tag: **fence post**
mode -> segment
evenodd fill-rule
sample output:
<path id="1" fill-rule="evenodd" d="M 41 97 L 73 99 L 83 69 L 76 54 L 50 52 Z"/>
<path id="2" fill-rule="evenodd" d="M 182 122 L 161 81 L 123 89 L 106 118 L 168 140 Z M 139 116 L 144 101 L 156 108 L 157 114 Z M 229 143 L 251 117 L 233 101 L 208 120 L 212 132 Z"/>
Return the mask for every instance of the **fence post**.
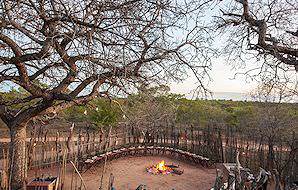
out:
<path id="1" fill-rule="evenodd" d="M 71 155 L 70 155 L 72 151 L 71 148 L 72 150 L 73 144 L 73 135 L 74 125 L 73 123 L 69 130 L 69 135 L 67 139 L 66 146 L 67 144 L 67 151 L 68 149 L 67 154 L 67 159 L 70 159 Z"/>
<path id="2" fill-rule="evenodd" d="M 89 156 L 90 152 L 90 144 L 89 146 L 90 140 L 90 134 L 89 133 L 90 131 L 88 127 L 86 133 L 87 133 L 86 136 L 87 134 L 86 146 L 86 150 L 85 154 L 88 154 Z M 84 142 L 85 144 L 85 139 Z"/>
<path id="3" fill-rule="evenodd" d="M 95 136 L 95 131 L 93 131 L 92 136 L 92 146 L 91 147 L 93 156 L 95 153 L 95 140 L 96 134 Z"/>
<path id="4" fill-rule="evenodd" d="M 81 161 L 82 155 L 82 150 L 80 149 L 82 149 L 81 145 L 82 147 L 82 141 L 81 137 L 82 139 L 81 128 L 79 131 L 77 142 L 77 157 L 78 161 Z"/>

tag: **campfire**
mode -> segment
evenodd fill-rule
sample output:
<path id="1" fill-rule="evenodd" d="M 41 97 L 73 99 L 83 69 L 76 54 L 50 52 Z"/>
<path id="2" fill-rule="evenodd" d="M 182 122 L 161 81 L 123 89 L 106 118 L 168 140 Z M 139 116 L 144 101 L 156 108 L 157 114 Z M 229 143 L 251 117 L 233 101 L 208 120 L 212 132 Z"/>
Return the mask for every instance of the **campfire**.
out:
<path id="1" fill-rule="evenodd" d="M 176 174 L 180 175 L 184 172 L 180 170 L 178 170 L 179 166 L 173 164 L 171 165 L 166 165 L 164 160 L 163 160 L 156 165 L 153 165 L 147 168 L 146 169 L 147 172 L 151 174 L 157 175 L 160 174 L 165 175 L 169 174 L 173 173 L 171 174 Z"/>

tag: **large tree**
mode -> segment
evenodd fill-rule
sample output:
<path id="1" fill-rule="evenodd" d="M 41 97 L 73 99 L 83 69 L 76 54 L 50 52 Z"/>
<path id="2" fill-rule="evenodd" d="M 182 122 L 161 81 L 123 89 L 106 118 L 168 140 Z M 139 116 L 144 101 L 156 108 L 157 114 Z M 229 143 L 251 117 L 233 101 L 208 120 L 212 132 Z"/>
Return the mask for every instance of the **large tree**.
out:
<path id="1" fill-rule="evenodd" d="M 134 89 L 138 83 L 152 84 L 170 79 L 179 80 L 186 76 L 187 70 L 191 70 L 197 78 L 200 85 L 209 64 L 208 56 L 211 51 L 208 44 L 209 39 L 207 29 L 201 26 L 200 19 L 206 4 L 196 0 L 183 1 L 157 0 L 84 0 L 39 0 L 4 0 L 0 4 L 0 83 L 4 85 L 20 87 L 26 91 L 26 97 L 14 97 L 10 100 L 0 99 L 0 117 L 10 129 L 11 139 L 11 166 L 10 171 L 12 183 L 12 189 L 17 189 L 22 186 L 26 177 L 26 124 L 33 118 L 41 114 L 54 113 L 76 104 L 83 104 L 97 96 L 108 96 L 112 93 L 116 94 L 127 93 Z"/>
<path id="2" fill-rule="evenodd" d="M 243 73 L 254 80 L 258 78 L 261 82 L 281 85 L 282 84 L 292 90 L 297 96 L 298 92 L 298 85 L 296 72 L 298 72 L 298 30 L 297 26 L 298 4 L 296 0 L 274 0 L 270 1 L 256 0 L 221 0 L 218 7 L 218 13 L 215 17 L 216 29 L 222 34 L 224 34 L 224 44 L 223 52 L 227 57 L 230 62 L 242 63 L 234 66 L 237 68 L 247 65 L 247 69 Z"/>
<path id="3" fill-rule="evenodd" d="M 158 130 L 155 128 L 160 128 L 161 126 L 165 127 L 171 125 L 175 122 L 177 106 L 177 102 L 179 97 L 173 94 L 169 94 L 169 88 L 166 86 L 157 86 L 159 87 L 154 87 L 146 89 L 141 89 L 137 95 L 132 95 L 128 97 L 124 109 L 124 115 L 126 119 L 127 126 L 133 126 L 143 131 L 148 130 Z"/>

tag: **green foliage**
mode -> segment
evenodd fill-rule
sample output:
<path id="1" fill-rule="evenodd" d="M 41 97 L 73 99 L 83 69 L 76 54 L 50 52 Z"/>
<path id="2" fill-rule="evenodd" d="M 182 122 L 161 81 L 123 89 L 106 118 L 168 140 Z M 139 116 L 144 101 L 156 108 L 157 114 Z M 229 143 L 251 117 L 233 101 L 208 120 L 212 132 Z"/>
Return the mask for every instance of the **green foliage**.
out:
<path id="1" fill-rule="evenodd" d="M 74 106 L 65 110 L 64 109 L 63 116 L 68 120 L 74 122 L 81 122 L 86 121 L 91 123 L 93 127 L 98 128 L 110 125 L 114 125 L 120 120 L 121 116 L 121 109 L 120 109 L 118 104 L 109 101 L 105 99 L 99 98 L 90 102 L 88 105 L 84 106 Z"/>
<path id="2" fill-rule="evenodd" d="M 24 99 L 24 98 L 28 97 L 28 93 L 20 87 L 20 88 L 16 89 L 12 88 L 10 91 L 6 92 L 0 92 L 0 100 L 6 102 L 10 102 L 14 100 L 16 98 L 14 97 L 19 97 L 20 99 Z M 29 101 L 27 104 L 19 105 L 13 103 L 7 107 L 14 109 L 19 109 L 23 107 L 31 105 L 31 104 Z"/>
<path id="3" fill-rule="evenodd" d="M 72 122 L 88 122 L 97 128 L 112 125 L 117 125 L 118 122 L 123 121 L 136 125 L 146 127 L 154 125 L 160 126 L 165 126 L 174 124 L 183 125 L 190 125 L 204 127 L 210 125 L 214 125 L 232 127 L 241 131 L 262 126 L 277 126 L 276 129 L 281 128 L 286 131 L 282 126 L 297 127 L 298 115 L 298 108 L 297 104 L 288 104 L 284 103 L 280 104 L 271 103 L 231 101 L 219 100 L 189 100 L 180 95 L 174 94 L 170 94 L 168 88 L 163 86 L 148 89 L 144 89 L 138 94 L 132 95 L 123 99 L 115 99 L 111 101 L 101 98 L 94 99 L 85 106 L 75 106 L 64 110 L 60 116 Z M 8 92 L 4 92 L 0 93 L 1 101 L 6 101 L 13 100 L 16 95 L 23 98 L 28 97 L 28 93 L 20 87 L 18 90 L 14 89 Z M 12 104 L 11 107 L 17 108 L 18 104 Z M 28 106 L 30 106 L 30 102 L 27 102 Z"/>
<path id="4" fill-rule="evenodd" d="M 125 110 L 126 122 L 134 125 L 140 127 L 147 128 L 171 125 L 174 122 L 176 113 L 177 106 L 177 102 L 181 96 L 168 93 L 169 89 L 163 86 L 159 87 L 155 87 L 147 89 L 142 89 L 139 94 L 129 96 L 126 100 L 125 106 Z"/>
<path id="5" fill-rule="evenodd" d="M 281 136 L 281 133 L 288 134 L 295 128 L 297 129 L 298 113 L 298 108 L 297 104 L 282 104 L 251 102 L 239 102 L 220 100 L 189 100 L 179 95 L 160 92 L 164 89 L 155 88 L 146 90 L 136 95 L 132 95 L 125 99 L 117 100 L 118 104 L 101 99 L 97 99 L 91 102 L 92 109 L 84 107 L 74 107 L 65 111 L 67 118 L 72 121 L 89 121 L 98 127 L 110 125 L 115 125 L 121 120 L 133 125 L 150 129 L 152 127 L 168 126 L 173 124 L 178 125 L 192 125 L 196 127 L 207 127 L 208 125 L 222 127 L 232 127 L 237 130 L 242 132 L 252 130 L 257 130 L 264 134 L 269 135 L 278 132 Z M 84 115 L 85 110 L 87 110 L 88 115 Z M 98 106 L 98 110 L 94 109 Z"/>
<path id="6" fill-rule="evenodd" d="M 23 88 L 20 86 L 19 86 L 15 88 L 11 88 L 9 91 L 5 92 L 0 92 L 0 101 L 7 102 L 12 102 L 11 105 L 9 105 L 6 107 L 13 109 L 19 110 L 20 109 L 24 109 L 31 106 L 38 101 L 40 100 L 38 99 L 31 100 L 30 93 L 29 93 Z M 34 83 L 35 84 L 43 88 L 47 86 L 47 85 L 42 83 L 37 80 L 35 80 Z M 16 98 L 17 96 L 21 101 L 22 99 L 26 100 L 21 103 L 17 104 L 16 102 L 13 102 Z M 29 99 L 28 101 L 25 99 Z"/>
<path id="7" fill-rule="evenodd" d="M 122 111 L 121 110 L 118 104 L 113 103 L 106 100 L 101 99 L 97 99 L 91 102 L 97 107 L 95 109 L 91 109 L 88 115 L 88 119 L 92 121 L 96 126 L 104 126 L 116 124 L 119 119 L 120 121 Z"/>

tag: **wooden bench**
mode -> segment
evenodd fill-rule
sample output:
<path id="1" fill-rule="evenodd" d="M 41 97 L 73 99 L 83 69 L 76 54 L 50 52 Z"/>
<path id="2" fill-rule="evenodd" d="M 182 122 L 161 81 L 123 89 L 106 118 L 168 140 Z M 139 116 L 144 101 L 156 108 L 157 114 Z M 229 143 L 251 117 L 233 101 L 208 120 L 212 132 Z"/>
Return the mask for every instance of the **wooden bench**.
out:
<path id="1" fill-rule="evenodd" d="M 80 167 L 81 170 L 85 170 L 86 171 L 95 166 L 96 166 L 104 161 L 105 159 L 110 160 L 117 159 L 121 157 L 130 156 L 150 155 L 161 154 L 170 154 L 186 161 L 188 161 L 192 163 L 199 164 L 205 167 L 208 167 L 210 162 L 209 158 L 204 157 L 193 153 L 169 147 L 165 147 L 143 146 L 140 146 L 136 147 L 122 148 L 107 152 L 98 156 L 94 156 L 90 158 L 85 160 L 84 162 L 80 162 L 81 166 Z"/>

